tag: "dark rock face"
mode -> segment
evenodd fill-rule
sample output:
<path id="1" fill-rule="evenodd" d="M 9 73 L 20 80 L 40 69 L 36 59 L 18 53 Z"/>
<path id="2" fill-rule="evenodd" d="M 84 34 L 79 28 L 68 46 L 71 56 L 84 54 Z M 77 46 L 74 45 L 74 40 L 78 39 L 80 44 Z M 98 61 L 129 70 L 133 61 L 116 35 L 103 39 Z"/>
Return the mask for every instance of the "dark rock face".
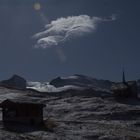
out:
<path id="1" fill-rule="evenodd" d="M 11 88 L 22 89 L 26 89 L 26 80 L 23 78 L 17 75 L 13 75 L 10 79 L 1 81 L 1 85 L 4 86 Z"/>

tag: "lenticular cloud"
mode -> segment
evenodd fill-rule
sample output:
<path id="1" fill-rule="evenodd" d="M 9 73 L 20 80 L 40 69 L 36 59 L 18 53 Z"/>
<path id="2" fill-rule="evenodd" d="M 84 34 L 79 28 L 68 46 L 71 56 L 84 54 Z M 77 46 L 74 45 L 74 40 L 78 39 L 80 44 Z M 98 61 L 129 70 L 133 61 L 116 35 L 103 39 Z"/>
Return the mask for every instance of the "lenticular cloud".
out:
<path id="1" fill-rule="evenodd" d="M 94 31 L 95 30 L 96 30 L 98 24 L 102 22 L 116 20 L 115 16 L 113 16 L 107 19 L 108 18 L 92 17 L 91 17 L 87 15 L 81 15 L 77 16 L 70 16 L 66 18 L 59 18 L 55 20 L 51 21 L 51 23 L 46 25 L 44 31 L 37 33 L 32 37 L 37 40 L 36 47 L 47 48 L 49 47 L 58 45 L 58 44 L 66 41 L 69 39 L 70 39 L 82 36 Z"/>

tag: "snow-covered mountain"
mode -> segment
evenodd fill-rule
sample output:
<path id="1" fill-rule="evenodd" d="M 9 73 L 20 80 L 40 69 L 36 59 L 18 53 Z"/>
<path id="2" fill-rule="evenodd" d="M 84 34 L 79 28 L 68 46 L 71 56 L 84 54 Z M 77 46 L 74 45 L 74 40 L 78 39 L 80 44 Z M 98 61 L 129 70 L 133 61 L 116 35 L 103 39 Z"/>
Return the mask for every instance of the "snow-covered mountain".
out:
<path id="1" fill-rule="evenodd" d="M 75 74 L 75 75 L 70 76 L 66 77 L 58 77 L 54 79 L 49 82 L 42 83 L 38 82 L 27 82 L 27 88 L 34 89 L 41 92 L 60 92 L 65 91 L 70 89 L 77 90 L 91 89 L 98 90 L 110 91 L 111 85 L 112 87 L 113 82 L 106 80 L 100 80 L 87 76 Z"/>
<path id="2" fill-rule="evenodd" d="M 67 85 L 74 85 L 79 87 L 92 88 L 99 89 L 97 88 L 101 89 L 99 88 L 104 89 L 109 89 L 109 91 L 112 84 L 112 82 L 107 80 L 100 80 L 87 76 L 75 74 L 76 75 L 65 77 L 59 77 L 55 79 L 53 79 L 50 83 L 50 84 L 56 86 L 54 87 L 59 87 Z"/>
<path id="3" fill-rule="evenodd" d="M 75 74 L 75 75 L 64 77 L 58 77 L 54 79 L 49 82 L 40 82 L 28 81 L 21 77 L 17 75 L 13 75 L 10 79 L 1 81 L 0 84 L 2 86 L 17 89 L 21 89 L 25 90 L 28 89 L 32 89 L 41 92 L 61 92 L 69 90 L 79 90 L 77 91 L 83 90 L 81 91 L 88 89 L 92 89 L 98 91 L 105 91 L 110 92 L 111 86 L 115 83 L 108 80 L 104 80 L 100 79 L 100 80 L 98 79 L 83 75 Z M 139 92 L 140 90 L 140 80 L 137 80 L 138 90 Z"/>

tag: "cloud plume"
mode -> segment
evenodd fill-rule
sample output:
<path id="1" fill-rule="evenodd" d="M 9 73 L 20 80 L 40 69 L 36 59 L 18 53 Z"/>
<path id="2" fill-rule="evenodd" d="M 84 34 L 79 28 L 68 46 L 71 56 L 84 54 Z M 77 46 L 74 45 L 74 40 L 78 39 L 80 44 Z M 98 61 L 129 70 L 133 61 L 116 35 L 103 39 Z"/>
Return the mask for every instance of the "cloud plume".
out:
<path id="1" fill-rule="evenodd" d="M 53 46 L 55 46 L 61 43 L 73 38 L 82 36 L 91 32 L 95 31 L 99 23 L 103 22 L 116 20 L 116 16 L 114 15 L 108 18 L 92 17 L 91 17 L 87 15 L 81 15 L 77 16 L 70 16 L 66 18 L 59 18 L 55 20 L 51 21 L 51 23 L 46 25 L 44 31 L 37 33 L 32 37 L 37 40 L 36 47 L 47 48 Z"/>

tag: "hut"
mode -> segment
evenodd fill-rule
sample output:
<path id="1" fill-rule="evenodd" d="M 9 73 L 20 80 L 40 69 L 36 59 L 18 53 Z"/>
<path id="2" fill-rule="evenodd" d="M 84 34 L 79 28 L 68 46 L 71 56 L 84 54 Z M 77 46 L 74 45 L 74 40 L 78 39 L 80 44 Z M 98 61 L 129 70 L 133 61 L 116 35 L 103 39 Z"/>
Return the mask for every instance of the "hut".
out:
<path id="1" fill-rule="evenodd" d="M 4 123 L 17 123 L 24 124 L 35 125 L 39 125 L 43 124 L 43 107 L 45 107 L 45 104 L 39 103 L 29 102 L 31 101 L 20 100 L 6 99 L 8 100 L 4 100 L 0 105 L 0 106 L 2 109 L 2 118 Z"/>
<path id="2" fill-rule="evenodd" d="M 122 98 L 137 98 L 138 97 L 137 88 L 137 82 L 135 81 L 126 81 L 125 79 L 125 75 L 123 70 L 123 77 L 122 82 L 116 83 L 113 85 L 111 89 L 115 97 Z"/>

